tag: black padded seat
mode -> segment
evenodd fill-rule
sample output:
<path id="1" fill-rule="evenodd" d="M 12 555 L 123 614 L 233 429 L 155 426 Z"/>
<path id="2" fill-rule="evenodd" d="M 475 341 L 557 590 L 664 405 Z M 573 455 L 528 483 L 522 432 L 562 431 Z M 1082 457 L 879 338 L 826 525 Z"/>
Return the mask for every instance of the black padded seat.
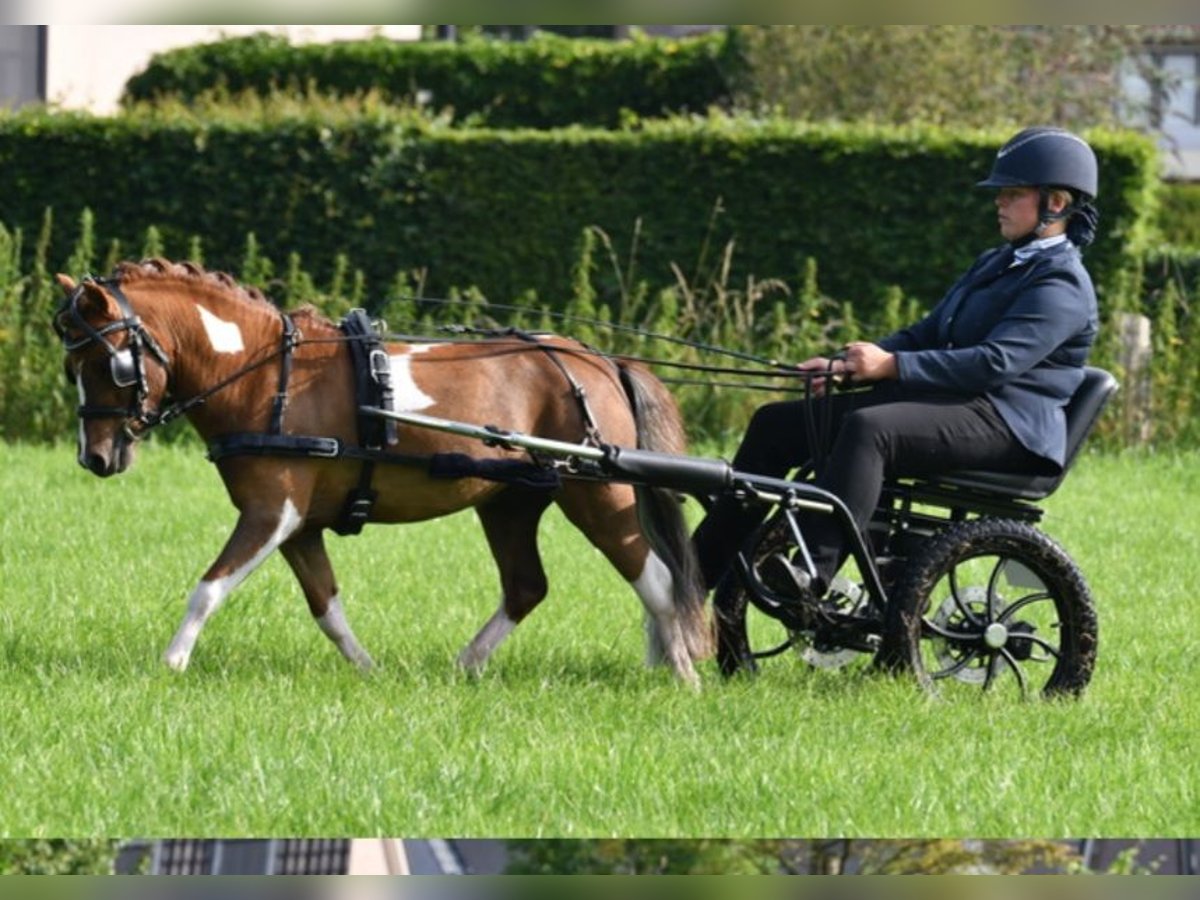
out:
<path id="1" fill-rule="evenodd" d="M 1095 367 L 1085 367 L 1083 381 L 1065 408 L 1067 430 L 1065 463 L 1061 473 L 1054 475 L 1032 475 L 970 470 L 960 470 L 922 484 L 939 491 L 974 492 L 1022 500 L 1041 500 L 1055 491 L 1064 478 L 1084 441 L 1094 426 L 1102 410 L 1118 388 L 1118 382 L 1108 371 Z"/>

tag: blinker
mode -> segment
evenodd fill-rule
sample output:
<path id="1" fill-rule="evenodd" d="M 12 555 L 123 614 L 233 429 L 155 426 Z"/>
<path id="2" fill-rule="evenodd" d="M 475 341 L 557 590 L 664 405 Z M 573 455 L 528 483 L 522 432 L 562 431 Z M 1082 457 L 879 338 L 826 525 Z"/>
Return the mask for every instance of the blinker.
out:
<path id="1" fill-rule="evenodd" d="M 118 389 L 137 385 L 140 381 L 138 369 L 133 353 L 130 349 L 121 349 L 112 354 L 110 361 L 110 370 L 113 383 Z"/>

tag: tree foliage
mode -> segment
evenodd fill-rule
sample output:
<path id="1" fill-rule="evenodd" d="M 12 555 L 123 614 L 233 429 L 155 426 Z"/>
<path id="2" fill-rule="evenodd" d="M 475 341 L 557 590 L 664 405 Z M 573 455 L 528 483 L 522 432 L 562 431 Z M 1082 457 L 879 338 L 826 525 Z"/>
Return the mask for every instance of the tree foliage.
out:
<path id="1" fill-rule="evenodd" d="M 28 839 L 0 841 L 0 875 L 95 875 L 112 874 L 119 842 L 111 839 Z"/>
<path id="2" fill-rule="evenodd" d="M 1078 868 L 1079 859 L 1072 846 L 1062 841 L 1032 840 L 977 841 L 942 839 L 868 840 L 858 839 L 694 840 L 654 839 L 510 840 L 510 874 L 612 874 L 635 875 L 771 874 L 799 875 L 1018 874 L 1035 870 L 1072 871 Z"/>
<path id="3" fill-rule="evenodd" d="M 983 127 L 1011 124 L 1050 123 L 1077 129 L 1120 124 L 1133 111 L 1122 90 L 1121 73 L 1130 65 L 1142 65 L 1141 74 L 1153 80 L 1160 77 L 1149 63 L 1139 64 L 1144 33 L 1139 26 L 1083 25 L 1000 26 L 996 25 L 794 25 L 786 26 L 740 26 L 736 38 L 746 63 L 734 102 L 752 110 L 781 112 L 789 117 L 812 121 L 837 120 L 901 124 L 915 122 Z"/>

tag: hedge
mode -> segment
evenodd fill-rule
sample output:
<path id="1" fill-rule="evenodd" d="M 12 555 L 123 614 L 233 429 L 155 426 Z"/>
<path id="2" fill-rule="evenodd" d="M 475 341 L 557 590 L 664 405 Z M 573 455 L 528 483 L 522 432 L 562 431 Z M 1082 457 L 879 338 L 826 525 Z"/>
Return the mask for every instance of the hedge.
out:
<path id="1" fill-rule="evenodd" d="M 191 235 L 200 235 L 209 264 L 237 271 L 247 232 L 256 234 L 268 258 L 298 257 L 321 278 L 328 277 L 341 253 L 361 267 L 369 292 L 382 292 L 398 270 L 424 270 L 423 290 L 435 295 L 474 285 L 495 301 L 533 294 L 554 306 L 567 295 L 582 230 L 595 225 L 609 236 L 624 268 L 633 264 L 652 287 L 674 283 L 673 262 L 685 278 L 701 277 L 726 243 L 737 243 L 732 278 L 796 278 L 808 257 L 821 260 L 823 289 L 836 298 L 854 301 L 868 320 L 890 284 L 928 305 L 982 248 L 998 242 L 990 195 L 974 188 L 1006 134 L 713 118 L 656 122 L 635 130 L 458 130 L 390 109 L 354 115 L 316 106 L 307 112 L 258 119 L 228 112 L 199 121 L 181 115 L 143 114 L 106 118 L 46 113 L 0 116 L 0 222 L 33 233 L 49 206 L 60 220 L 75 221 L 85 207 L 95 211 L 97 233 L 131 247 L 150 224 L 159 227 L 168 254 L 181 255 Z M 1150 141 L 1130 133 L 1090 133 L 1101 160 L 1102 236 L 1087 256 L 1103 295 L 1145 242 L 1153 209 L 1156 154 Z M 601 300 L 613 299 L 616 277 L 600 281 Z M 56 242 L 49 258 L 63 259 L 69 248 Z M 697 263 L 706 245 L 708 263 Z"/>
<path id="2" fill-rule="evenodd" d="M 1165 242 L 1169 244 L 1195 248 L 1200 252 L 1200 183 L 1166 183 L 1163 188 L 1157 222 L 1159 231 Z"/>
<path id="3" fill-rule="evenodd" d="M 191 101 L 208 92 L 312 91 L 340 96 L 357 95 L 369 89 L 392 101 L 422 102 L 437 110 L 450 108 L 458 118 L 495 127 L 617 126 L 624 118 L 704 111 L 727 100 L 727 82 L 737 59 L 730 33 L 722 32 L 678 39 L 640 37 L 630 41 L 572 39 L 541 33 L 525 42 L 474 39 L 463 42 L 398 42 L 383 38 L 323 44 L 292 45 L 286 37 L 263 33 L 173 50 L 156 55 L 142 72 L 128 80 L 123 101 L 127 105 L 173 97 Z"/>

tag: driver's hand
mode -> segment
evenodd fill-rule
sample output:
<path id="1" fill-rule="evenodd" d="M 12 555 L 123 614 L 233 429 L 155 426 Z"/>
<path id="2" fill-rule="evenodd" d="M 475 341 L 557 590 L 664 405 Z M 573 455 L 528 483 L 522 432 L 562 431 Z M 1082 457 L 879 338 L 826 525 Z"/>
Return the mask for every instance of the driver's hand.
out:
<path id="1" fill-rule="evenodd" d="M 796 364 L 795 368 L 802 372 L 827 373 L 832 365 L 832 371 L 837 374 L 834 378 L 822 377 L 812 377 L 811 382 L 812 395 L 820 397 L 826 393 L 829 381 L 838 381 L 844 371 L 844 360 L 836 358 L 831 361 L 829 357 L 817 356 Z"/>

